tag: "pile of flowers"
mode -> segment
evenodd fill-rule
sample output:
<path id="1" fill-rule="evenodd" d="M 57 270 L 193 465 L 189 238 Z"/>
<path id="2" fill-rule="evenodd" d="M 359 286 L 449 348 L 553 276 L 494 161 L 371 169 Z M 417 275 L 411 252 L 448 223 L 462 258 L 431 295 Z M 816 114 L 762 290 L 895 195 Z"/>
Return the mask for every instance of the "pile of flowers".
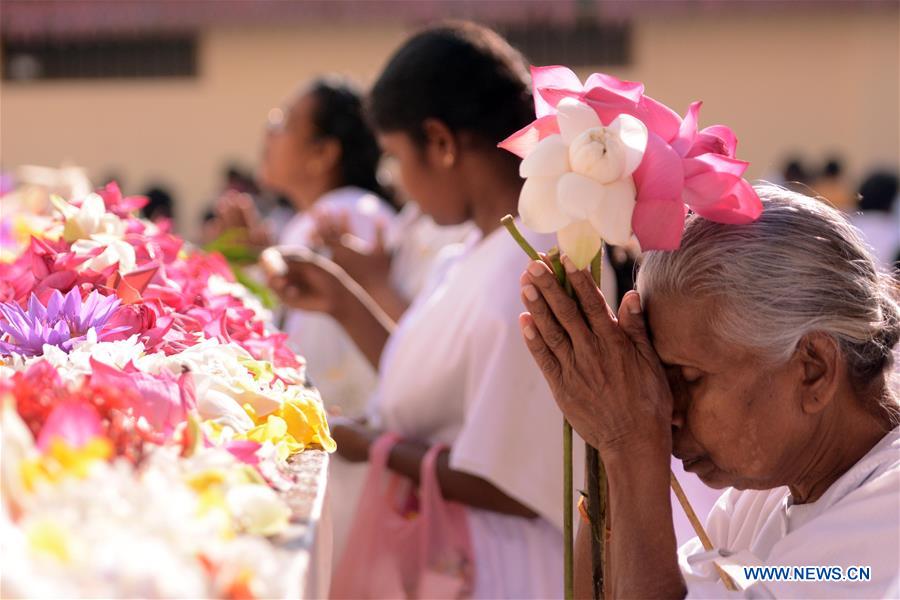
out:
<path id="1" fill-rule="evenodd" d="M 0 548 L 5 562 L 0 594 L 6 597 L 271 597 L 283 595 L 285 556 L 270 539 L 287 529 L 291 512 L 281 493 L 295 484 L 288 459 L 307 448 L 334 449 L 318 392 L 306 383 L 303 360 L 287 348 L 285 335 L 271 329 L 269 313 L 235 280 L 223 257 L 191 249 L 167 227 L 135 217 L 145 198 L 123 197 L 115 183 L 100 190 L 69 201 L 54 196 L 51 209 L 41 214 L 14 193 L 0 197 L 0 407 L 0 491 Z"/>

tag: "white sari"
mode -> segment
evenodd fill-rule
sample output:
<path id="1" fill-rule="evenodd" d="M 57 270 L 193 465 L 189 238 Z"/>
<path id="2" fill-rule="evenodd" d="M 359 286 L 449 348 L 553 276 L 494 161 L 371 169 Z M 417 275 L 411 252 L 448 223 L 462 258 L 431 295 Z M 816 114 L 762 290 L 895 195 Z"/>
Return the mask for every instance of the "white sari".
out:
<path id="1" fill-rule="evenodd" d="M 865 456 L 835 482 L 815 503 L 792 505 L 789 489 L 785 487 L 762 491 L 729 489 L 720 499 L 709 515 L 706 528 L 716 549 L 706 553 L 696 538 L 679 549 L 679 559 L 688 587 L 688 598 L 738 597 L 757 598 L 896 598 L 898 574 L 900 570 L 900 427 L 890 432 Z M 755 577 L 745 577 L 743 566 L 840 567 L 846 576 L 850 567 L 870 567 L 870 581 L 762 581 Z M 730 593 L 718 581 L 712 565 L 713 560 L 728 571 L 743 591 Z"/>

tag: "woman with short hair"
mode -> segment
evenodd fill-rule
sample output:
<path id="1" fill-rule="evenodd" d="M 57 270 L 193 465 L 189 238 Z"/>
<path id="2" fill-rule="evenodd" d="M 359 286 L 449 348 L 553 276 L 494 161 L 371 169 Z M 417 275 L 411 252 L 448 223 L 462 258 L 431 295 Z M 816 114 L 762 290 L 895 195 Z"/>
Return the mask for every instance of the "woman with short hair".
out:
<path id="1" fill-rule="evenodd" d="M 896 594 L 900 546 L 900 434 L 892 352 L 900 337 L 900 313 L 895 282 L 877 270 L 871 254 L 841 213 L 815 200 L 771 185 L 756 188 L 765 207 L 758 221 L 744 225 L 722 225 L 690 215 L 679 250 L 647 253 L 638 275 L 637 291 L 627 294 L 615 318 L 588 274 L 571 269 L 570 277 L 582 308 L 579 312 L 543 263 L 533 262 L 523 276 L 523 302 L 529 312 L 519 319 L 527 345 L 546 377 L 561 409 L 584 439 L 599 449 L 609 480 L 611 531 L 606 589 L 610 597 L 725 597 L 714 563 L 726 569 L 746 597 L 883 597 Z M 668 488 L 670 452 L 709 486 L 727 489 L 707 519 L 714 550 L 706 553 L 697 539 L 676 550 Z M 837 566 L 848 580 L 797 581 L 799 570 L 782 582 L 741 568 L 757 566 Z M 583 593 L 590 596 L 590 563 L 576 566 Z M 869 581 L 854 581 L 853 566 L 870 567 Z M 590 539 L 584 527 L 578 539 L 583 552 Z"/>

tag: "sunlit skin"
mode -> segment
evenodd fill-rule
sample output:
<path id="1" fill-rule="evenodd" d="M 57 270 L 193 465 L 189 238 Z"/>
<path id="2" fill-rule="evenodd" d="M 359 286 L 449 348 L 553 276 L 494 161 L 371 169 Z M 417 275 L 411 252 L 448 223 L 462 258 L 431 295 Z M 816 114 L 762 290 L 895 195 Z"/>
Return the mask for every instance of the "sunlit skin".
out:
<path id="1" fill-rule="evenodd" d="M 270 113 L 261 161 L 257 176 L 262 186 L 283 194 L 289 198 L 296 209 L 301 211 L 309 208 L 324 194 L 341 185 L 339 173 L 340 143 L 331 138 L 318 138 L 313 121 L 313 112 L 316 106 L 314 96 L 302 93 L 288 101 L 283 109 L 273 109 Z"/>
<path id="2" fill-rule="evenodd" d="M 814 501 L 840 475 L 884 435 L 886 425 L 864 408 L 866 400 L 852 387 L 835 343 L 825 335 L 810 335 L 788 362 L 776 366 L 759 352 L 723 341 L 715 332 L 716 301 L 663 296 L 647 301 L 646 312 L 654 347 L 666 369 L 675 402 L 673 414 L 673 454 L 684 462 L 684 467 L 713 488 L 764 489 L 790 485 L 795 502 Z"/>
<path id="3" fill-rule="evenodd" d="M 599 449 L 608 474 L 611 535 L 606 590 L 613 597 L 678 597 L 686 592 L 678 566 L 668 487 L 670 451 L 685 460 L 685 466 L 711 486 L 765 489 L 788 485 L 795 503 L 812 502 L 875 445 L 891 427 L 888 419 L 867 408 L 882 391 L 877 384 L 861 390 L 851 382 L 837 343 L 828 335 L 812 332 L 802 339 L 788 361 L 775 366 L 760 353 L 714 336 L 720 307 L 713 299 L 659 295 L 645 299 L 644 308 L 636 292 L 628 292 L 614 316 L 588 273 L 577 270 L 563 257 L 579 304 L 567 296 L 546 264 L 534 262 L 522 276 L 524 312 L 520 319 L 526 344 L 547 379 L 558 405 L 581 437 Z M 582 527 L 576 544 L 576 596 L 590 597 L 590 535 Z M 648 579 L 642 565 L 655 564 L 655 576 Z"/>

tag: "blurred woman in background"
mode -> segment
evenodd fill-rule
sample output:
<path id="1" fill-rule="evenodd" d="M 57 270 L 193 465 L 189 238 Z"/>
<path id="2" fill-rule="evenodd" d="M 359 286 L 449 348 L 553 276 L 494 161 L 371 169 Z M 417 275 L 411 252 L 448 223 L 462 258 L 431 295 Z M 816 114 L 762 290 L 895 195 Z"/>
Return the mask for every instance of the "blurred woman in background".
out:
<path id="1" fill-rule="evenodd" d="M 349 82 L 336 77 L 322 77 L 301 88 L 282 108 L 271 109 L 258 179 L 263 188 L 285 195 L 298 212 L 284 227 L 277 241 L 280 246 L 317 247 L 316 215 L 345 215 L 355 233 L 365 244 L 374 244 L 378 228 L 389 225 L 395 213 L 376 177 L 380 154 L 377 142 L 364 117 L 361 95 Z M 329 409 L 355 416 L 361 414 L 366 399 L 377 382 L 375 371 L 339 325 L 330 316 L 301 310 L 291 310 L 285 317 L 284 328 L 296 350 L 308 357 L 307 370 Z"/>

